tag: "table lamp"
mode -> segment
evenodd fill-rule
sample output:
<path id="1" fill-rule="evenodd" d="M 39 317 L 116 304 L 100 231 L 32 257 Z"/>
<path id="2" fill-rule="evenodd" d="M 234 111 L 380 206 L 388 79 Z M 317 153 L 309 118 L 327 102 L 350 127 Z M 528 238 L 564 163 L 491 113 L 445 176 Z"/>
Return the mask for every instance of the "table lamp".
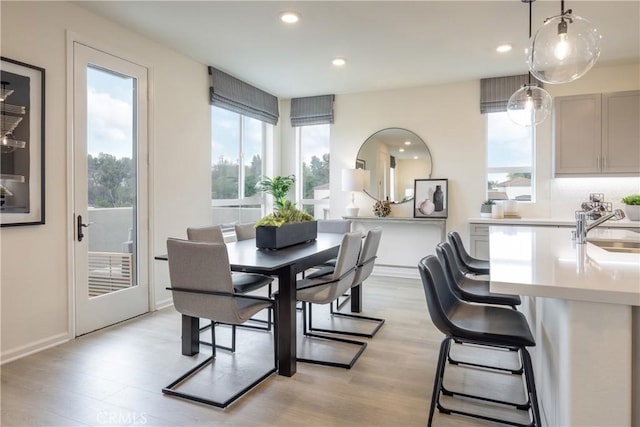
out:
<path id="1" fill-rule="evenodd" d="M 342 191 L 351 191 L 351 203 L 346 208 L 346 216 L 358 216 L 359 209 L 355 204 L 355 192 L 359 192 L 364 190 L 369 180 L 370 172 L 362 169 L 342 169 Z"/>

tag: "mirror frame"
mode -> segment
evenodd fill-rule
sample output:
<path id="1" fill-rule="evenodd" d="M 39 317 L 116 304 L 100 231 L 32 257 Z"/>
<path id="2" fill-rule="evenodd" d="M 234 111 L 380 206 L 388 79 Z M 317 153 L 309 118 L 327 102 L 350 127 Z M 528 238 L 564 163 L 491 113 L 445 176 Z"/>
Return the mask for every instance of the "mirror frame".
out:
<path id="1" fill-rule="evenodd" d="M 412 142 L 419 142 L 423 144 L 427 154 L 428 154 L 429 170 L 428 174 L 416 177 L 413 179 L 430 178 L 433 166 L 433 158 L 426 142 L 418 135 L 414 132 L 404 128 L 396 127 L 388 127 L 379 130 L 367 137 L 360 147 L 356 156 L 355 165 L 355 169 L 365 169 L 362 167 L 363 163 L 361 155 L 363 147 L 369 142 L 376 142 L 371 139 L 382 132 L 392 130 L 404 131 L 412 135 Z M 397 201 L 388 201 L 392 204 L 400 204 L 409 202 L 413 200 L 415 195 L 409 198 Z M 376 201 L 381 200 L 365 189 L 363 192 Z"/>

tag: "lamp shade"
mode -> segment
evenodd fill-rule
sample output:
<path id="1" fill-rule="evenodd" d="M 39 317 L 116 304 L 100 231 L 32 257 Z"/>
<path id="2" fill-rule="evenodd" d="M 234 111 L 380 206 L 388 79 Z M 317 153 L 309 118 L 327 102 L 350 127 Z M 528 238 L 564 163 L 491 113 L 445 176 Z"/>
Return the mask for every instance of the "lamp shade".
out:
<path id="1" fill-rule="evenodd" d="M 578 79 L 591 69 L 600 55 L 599 43 L 602 37 L 591 21 L 568 12 L 548 19 L 538 30 L 531 40 L 527 61 L 531 73 L 538 79 L 546 83 L 555 84 L 567 83 Z"/>
<path id="2" fill-rule="evenodd" d="M 342 191 L 363 191 L 367 184 L 369 173 L 370 172 L 362 169 L 342 169 Z"/>
<path id="3" fill-rule="evenodd" d="M 549 93 L 544 89 L 534 85 L 524 85 L 510 97 L 507 107 L 507 112 L 510 119 L 517 124 L 523 126 L 530 126 L 539 124 L 549 116 L 552 106 L 552 99 Z"/>

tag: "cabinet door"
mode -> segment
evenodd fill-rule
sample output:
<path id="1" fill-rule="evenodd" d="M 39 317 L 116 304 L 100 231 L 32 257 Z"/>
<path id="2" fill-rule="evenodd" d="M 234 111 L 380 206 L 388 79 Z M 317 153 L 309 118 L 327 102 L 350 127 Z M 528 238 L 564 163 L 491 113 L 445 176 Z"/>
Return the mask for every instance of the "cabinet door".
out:
<path id="1" fill-rule="evenodd" d="M 602 132 L 602 154 L 603 158 L 602 167 L 603 173 L 616 174 L 640 174 L 640 91 L 630 91 L 604 94 L 602 100 L 603 127 Z"/>
<path id="2" fill-rule="evenodd" d="M 553 118 L 555 151 L 554 156 L 555 176 L 600 173 L 601 155 L 601 94 L 596 94 L 559 97 L 555 97 Z"/>

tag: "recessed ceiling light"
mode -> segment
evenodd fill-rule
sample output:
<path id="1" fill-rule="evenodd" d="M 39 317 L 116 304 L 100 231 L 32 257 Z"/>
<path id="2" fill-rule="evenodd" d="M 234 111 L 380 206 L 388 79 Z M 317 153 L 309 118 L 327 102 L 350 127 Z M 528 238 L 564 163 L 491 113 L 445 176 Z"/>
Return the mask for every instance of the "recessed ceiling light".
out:
<path id="1" fill-rule="evenodd" d="M 405 140 L 404 145 L 408 145 L 407 146 L 411 145 L 411 141 L 406 141 Z"/>
<path id="2" fill-rule="evenodd" d="M 288 24 L 292 24 L 298 22 L 300 18 L 300 14 L 298 12 L 292 11 L 285 11 L 280 14 L 280 20 Z"/>
<path id="3" fill-rule="evenodd" d="M 417 160 L 418 158 L 418 156 L 415 156 L 412 158 Z"/>
<path id="4" fill-rule="evenodd" d="M 505 53 L 511 51 L 513 47 L 511 44 L 501 44 L 503 45 L 499 45 L 496 49 L 497 52 L 501 53 Z"/>
<path id="5" fill-rule="evenodd" d="M 406 150 L 404 148 L 400 148 L 399 151 L 399 152 L 403 152 Z"/>
<path id="6" fill-rule="evenodd" d="M 332 64 L 335 66 L 344 66 L 346 63 L 346 59 L 341 57 L 337 57 L 332 60 Z"/>

